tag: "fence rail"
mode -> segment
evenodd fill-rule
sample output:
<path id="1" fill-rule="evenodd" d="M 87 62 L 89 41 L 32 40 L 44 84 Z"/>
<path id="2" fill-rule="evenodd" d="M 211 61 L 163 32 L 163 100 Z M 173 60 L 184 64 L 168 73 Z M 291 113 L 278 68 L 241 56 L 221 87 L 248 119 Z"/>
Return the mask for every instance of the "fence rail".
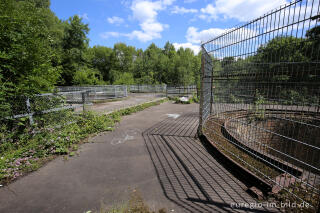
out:
<path id="1" fill-rule="evenodd" d="M 167 86 L 166 95 L 169 96 L 187 96 L 195 94 L 197 94 L 197 87 L 195 85 L 191 85 L 189 86 Z"/>
<path id="2" fill-rule="evenodd" d="M 47 114 L 50 113 L 73 109 L 81 107 L 85 110 L 86 105 L 90 104 L 88 99 L 89 95 L 88 91 L 75 91 L 71 92 L 67 92 L 51 93 L 32 95 L 34 96 L 20 98 L 16 107 L 13 105 L 15 114 L 11 116 L 7 116 L 0 119 L 1 120 L 17 119 L 20 118 L 28 117 L 30 125 L 32 125 L 35 123 L 34 116 Z"/>
<path id="3" fill-rule="evenodd" d="M 165 85 L 129 85 L 129 89 L 131 93 L 165 93 L 167 88 L 167 86 Z"/>
<path id="4" fill-rule="evenodd" d="M 105 100 L 110 99 L 127 97 L 127 86 L 125 85 L 96 85 L 94 86 L 68 86 L 58 87 L 58 91 L 61 92 L 80 91 L 87 91 L 88 93 L 88 100 L 90 101 Z"/>
<path id="5" fill-rule="evenodd" d="M 319 1 L 311 0 L 298 0 L 283 6 L 245 24 L 231 29 L 221 35 L 202 44 L 202 61 L 199 130 L 211 139 L 212 143 L 226 155 L 271 185 L 274 193 L 280 191 L 285 194 L 285 201 L 305 202 L 311 205 L 310 211 L 319 212 L 320 190 L 320 64 L 319 56 L 320 50 L 320 16 Z"/>

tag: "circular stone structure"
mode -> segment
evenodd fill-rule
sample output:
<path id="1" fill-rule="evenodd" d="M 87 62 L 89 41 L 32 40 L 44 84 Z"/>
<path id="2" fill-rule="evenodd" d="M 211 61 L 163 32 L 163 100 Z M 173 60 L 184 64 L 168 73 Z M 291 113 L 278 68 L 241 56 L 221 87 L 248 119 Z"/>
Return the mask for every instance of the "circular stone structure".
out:
<path id="1" fill-rule="evenodd" d="M 258 170 L 270 177 L 274 178 L 281 173 L 287 172 L 297 177 L 303 177 L 313 184 L 320 184 L 319 171 L 320 165 L 320 115 L 316 112 L 277 110 L 264 109 L 259 111 L 247 110 L 243 110 L 229 111 L 210 116 L 204 126 L 204 134 L 212 142 L 213 141 L 218 149 L 249 170 L 253 171 L 248 164 L 256 166 Z M 255 161 L 248 158 L 258 159 L 262 163 L 276 171 L 268 173 L 269 169 L 265 170 L 261 168 L 261 165 L 255 165 L 253 161 Z M 239 155 L 238 149 L 245 153 Z M 263 177 L 258 171 L 258 176 Z"/>

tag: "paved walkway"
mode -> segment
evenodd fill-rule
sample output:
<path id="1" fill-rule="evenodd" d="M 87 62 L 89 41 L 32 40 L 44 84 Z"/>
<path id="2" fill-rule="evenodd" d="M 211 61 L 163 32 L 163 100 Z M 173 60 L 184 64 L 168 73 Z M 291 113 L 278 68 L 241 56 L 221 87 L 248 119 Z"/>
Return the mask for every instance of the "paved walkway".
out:
<path id="1" fill-rule="evenodd" d="M 21 212 L 25 213 L 32 212 L 56 212 L 80 213 L 89 210 L 98 210 L 102 202 L 108 206 L 115 205 L 127 200 L 131 190 L 137 188 L 142 194 L 147 204 L 154 210 L 165 207 L 170 212 L 262 212 L 269 212 L 264 210 L 247 208 L 233 209 L 229 205 L 234 202 L 254 203 L 255 201 L 244 191 L 245 186 L 235 178 L 209 154 L 202 144 L 195 138 L 197 125 L 197 113 L 198 105 L 194 104 L 188 105 L 180 105 L 169 103 L 165 103 L 158 106 L 152 107 L 140 112 L 123 118 L 121 122 L 113 132 L 104 133 L 91 139 L 92 143 L 88 143 L 81 146 L 79 155 L 66 160 L 61 157 L 56 159 L 37 171 L 20 179 L 6 187 L 0 188 L 0 212 Z"/>
<path id="2" fill-rule="evenodd" d="M 131 93 L 127 96 L 129 97 L 124 98 L 121 100 L 114 101 L 110 100 L 109 102 L 101 103 L 96 103 L 91 106 L 88 106 L 88 109 L 93 111 L 100 112 L 106 112 L 108 113 L 116 110 L 130 107 L 152 101 L 161 100 L 159 99 L 165 98 L 165 94 L 157 93 Z"/>

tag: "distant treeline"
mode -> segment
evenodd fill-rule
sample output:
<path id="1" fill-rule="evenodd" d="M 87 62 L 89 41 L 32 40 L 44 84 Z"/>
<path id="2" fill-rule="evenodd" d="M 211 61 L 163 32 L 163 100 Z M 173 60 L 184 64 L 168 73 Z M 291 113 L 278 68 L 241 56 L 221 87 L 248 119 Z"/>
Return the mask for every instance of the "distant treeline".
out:
<path id="1" fill-rule="evenodd" d="M 88 38 L 89 26 L 77 15 L 71 17 L 67 20 L 60 20 L 50 9 L 50 0 L 1 0 L 0 5 L 0 82 L 2 95 L 10 93 L 15 95 L 50 91 L 57 85 L 84 85 L 107 84 L 155 84 L 184 85 L 195 84 L 199 77 L 200 57 L 195 55 L 191 49 L 175 49 L 171 43 L 167 42 L 163 49 L 152 44 L 145 50 L 135 48 L 124 43 L 116 43 L 113 48 L 101 46 L 90 47 Z"/>

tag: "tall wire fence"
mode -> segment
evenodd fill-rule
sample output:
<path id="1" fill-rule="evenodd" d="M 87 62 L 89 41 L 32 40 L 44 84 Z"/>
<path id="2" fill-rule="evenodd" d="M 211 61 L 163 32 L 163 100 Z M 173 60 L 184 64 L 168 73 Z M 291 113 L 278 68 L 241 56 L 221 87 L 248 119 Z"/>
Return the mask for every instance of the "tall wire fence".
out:
<path id="1" fill-rule="evenodd" d="M 213 144 L 225 154 L 258 177 L 270 184 L 273 192 L 286 201 L 292 201 L 303 202 L 310 205 L 309 211 L 319 211 L 320 181 L 320 64 L 319 55 L 320 51 L 319 0 L 298 0 L 282 6 L 247 23 L 230 29 L 223 34 L 202 44 L 202 61 L 200 105 L 200 123 L 199 130 L 208 137 Z"/>

